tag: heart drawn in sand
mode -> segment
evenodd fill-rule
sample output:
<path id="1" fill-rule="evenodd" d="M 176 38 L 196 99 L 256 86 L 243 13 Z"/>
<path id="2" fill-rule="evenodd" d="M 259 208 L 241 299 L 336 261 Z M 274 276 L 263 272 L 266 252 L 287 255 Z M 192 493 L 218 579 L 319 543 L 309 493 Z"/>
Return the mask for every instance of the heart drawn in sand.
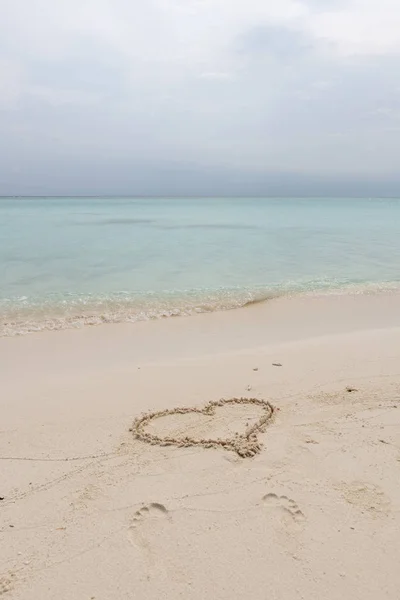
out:
<path id="1" fill-rule="evenodd" d="M 138 439 L 153 445 L 185 447 L 192 446 L 201 446 L 207 448 L 214 448 L 221 447 L 235 452 L 242 457 L 251 457 L 261 451 L 262 445 L 258 438 L 258 434 L 263 432 L 276 411 L 270 402 L 256 398 L 232 398 L 211 401 L 202 408 L 195 408 L 181 407 L 144 414 L 134 420 L 131 430 Z M 256 423 L 246 429 L 242 434 L 236 433 L 233 437 L 222 439 L 198 439 L 187 436 L 183 437 L 159 436 L 151 433 L 145 429 L 153 420 L 170 415 L 177 414 L 197 413 L 208 416 L 214 416 L 217 408 L 228 404 L 255 405 L 263 408 L 263 413 Z"/>

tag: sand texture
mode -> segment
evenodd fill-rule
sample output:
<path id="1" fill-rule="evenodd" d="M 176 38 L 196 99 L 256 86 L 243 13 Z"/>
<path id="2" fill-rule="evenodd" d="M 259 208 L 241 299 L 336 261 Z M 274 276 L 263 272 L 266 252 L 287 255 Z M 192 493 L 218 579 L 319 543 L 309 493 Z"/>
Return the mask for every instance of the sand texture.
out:
<path id="1" fill-rule="evenodd" d="M 1 387 L 0 402 L 0 598 L 5 600 L 136 599 L 304 600 L 399 600 L 400 580 L 400 318 L 397 300 L 373 297 L 370 303 L 364 298 L 277 302 L 276 306 L 255 307 L 222 315 L 207 315 L 147 324 L 102 327 L 0 340 Z"/>

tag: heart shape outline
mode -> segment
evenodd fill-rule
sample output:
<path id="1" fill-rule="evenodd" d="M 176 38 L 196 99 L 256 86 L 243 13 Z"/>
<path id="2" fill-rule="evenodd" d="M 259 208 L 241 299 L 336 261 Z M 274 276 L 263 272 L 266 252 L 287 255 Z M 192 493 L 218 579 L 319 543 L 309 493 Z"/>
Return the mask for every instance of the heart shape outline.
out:
<path id="1" fill-rule="evenodd" d="M 220 447 L 237 453 L 241 458 L 252 457 L 261 451 L 262 445 L 258 438 L 258 434 L 264 432 L 268 424 L 270 424 L 275 414 L 275 407 L 268 401 L 257 398 L 241 398 L 222 399 L 208 402 L 203 408 L 193 407 L 179 407 L 146 413 L 136 418 L 130 430 L 134 433 L 135 438 L 152 445 L 181 447 L 200 446 L 207 448 L 216 448 Z M 257 422 L 250 427 L 242 434 L 236 433 L 232 438 L 198 439 L 187 436 L 180 438 L 168 436 L 161 437 L 146 431 L 146 426 L 155 419 L 174 414 L 196 413 L 208 416 L 214 416 L 217 408 L 227 404 L 244 404 L 262 406 L 264 413 Z"/>

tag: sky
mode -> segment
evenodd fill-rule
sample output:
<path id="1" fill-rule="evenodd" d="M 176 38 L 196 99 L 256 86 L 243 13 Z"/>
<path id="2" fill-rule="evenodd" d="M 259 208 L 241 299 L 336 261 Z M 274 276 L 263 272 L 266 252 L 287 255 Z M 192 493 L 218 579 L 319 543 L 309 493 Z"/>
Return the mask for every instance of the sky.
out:
<path id="1" fill-rule="evenodd" d="M 135 195 L 286 195 L 400 195 L 400 2 L 396 0 L 0 0 L 0 195 L 130 194 Z"/>

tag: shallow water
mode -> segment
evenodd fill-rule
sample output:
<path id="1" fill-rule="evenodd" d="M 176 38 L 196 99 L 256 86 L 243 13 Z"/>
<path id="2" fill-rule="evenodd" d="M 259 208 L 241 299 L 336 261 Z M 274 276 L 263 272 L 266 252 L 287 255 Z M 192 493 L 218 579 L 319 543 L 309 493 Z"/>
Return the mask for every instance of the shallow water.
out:
<path id="1" fill-rule="evenodd" d="M 400 287 L 400 199 L 232 199 L 40 198 L 2 198 L 0 202 L 0 335 L 12 335 L 45 329 L 56 329 L 108 322 L 130 321 L 239 307 L 248 303 L 290 293 L 325 293 L 370 292 Z"/>

